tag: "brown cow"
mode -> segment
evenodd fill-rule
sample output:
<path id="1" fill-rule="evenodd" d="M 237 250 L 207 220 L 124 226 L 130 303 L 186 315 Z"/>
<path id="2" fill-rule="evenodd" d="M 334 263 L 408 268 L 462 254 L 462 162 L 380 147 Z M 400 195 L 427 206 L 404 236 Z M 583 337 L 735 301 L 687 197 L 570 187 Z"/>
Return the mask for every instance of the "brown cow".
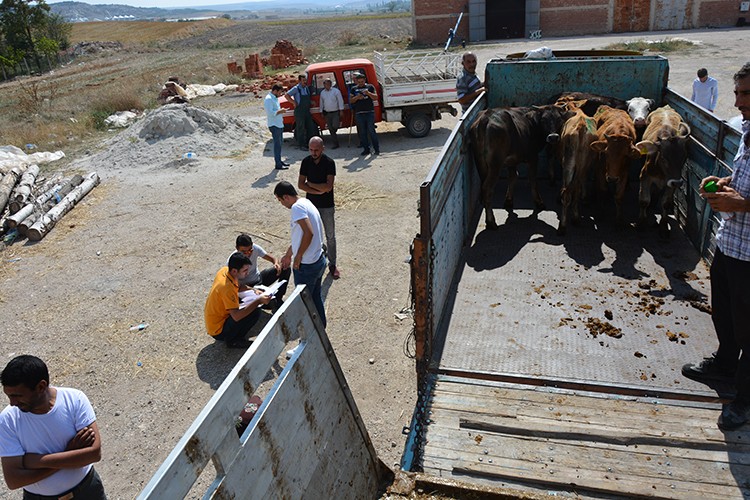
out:
<path id="1" fill-rule="evenodd" d="M 590 147 L 595 151 L 604 155 L 605 165 L 605 173 L 607 182 L 616 181 L 615 203 L 616 207 L 616 226 L 624 226 L 622 206 L 628 175 L 630 160 L 640 158 L 640 151 L 634 147 L 636 133 L 633 121 L 627 112 L 606 106 L 601 106 L 594 117 L 597 124 L 597 132 L 598 140 L 592 143 Z"/>
<path id="2" fill-rule="evenodd" d="M 661 217 L 659 225 L 659 232 L 662 237 L 669 237 L 668 214 L 672 211 L 674 190 L 683 185 L 682 170 L 687 158 L 686 144 L 690 133 L 690 128 L 670 106 L 666 105 L 650 113 L 647 119 L 647 125 L 643 138 L 636 146 L 641 152 L 647 153 L 646 161 L 640 173 L 639 208 L 638 228 L 645 226 L 647 208 L 650 204 L 651 198 L 651 189 L 654 184 L 660 190 L 665 188 L 661 201 Z"/>
<path id="3" fill-rule="evenodd" d="M 485 209 L 485 220 L 487 228 L 496 230 L 497 226 L 491 204 L 496 182 L 503 167 L 508 169 L 508 186 L 504 206 L 508 210 L 513 210 L 513 194 L 517 175 L 516 166 L 525 161 L 529 167 L 528 172 L 532 195 L 535 205 L 535 211 L 543 210 L 544 204 L 538 192 L 536 181 L 538 156 L 547 143 L 556 143 L 559 139 L 559 133 L 567 115 L 566 111 L 554 105 L 541 106 L 487 109 L 479 114 L 469 130 L 471 149 L 481 182 L 481 200 Z"/>
<path id="4" fill-rule="evenodd" d="M 583 110 L 576 109 L 575 114 L 565 122 L 561 135 L 560 143 L 561 159 L 563 174 L 563 185 L 560 195 L 562 203 L 562 208 L 558 230 L 558 234 L 564 235 L 567 229 L 568 213 L 569 208 L 572 204 L 573 216 L 573 224 L 577 223 L 579 218 L 579 202 L 585 190 L 585 183 L 591 166 L 597 155 L 589 146 L 598 139 L 596 122 L 585 114 Z"/>

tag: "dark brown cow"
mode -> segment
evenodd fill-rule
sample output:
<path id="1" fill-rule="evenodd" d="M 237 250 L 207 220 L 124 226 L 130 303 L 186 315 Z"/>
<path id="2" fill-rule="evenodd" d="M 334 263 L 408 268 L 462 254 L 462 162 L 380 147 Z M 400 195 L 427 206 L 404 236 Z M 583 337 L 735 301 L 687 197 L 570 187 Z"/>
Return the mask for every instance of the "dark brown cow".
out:
<path id="1" fill-rule="evenodd" d="M 591 144 L 591 148 L 604 156 L 606 181 L 611 182 L 616 182 L 615 202 L 616 206 L 616 226 L 623 226 L 624 222 L 622 208 L 622 204 L 627 183 L 628 169 L 631 160 L 640 157 L 640 152 L 634 146 L 636 133 L 633 121 L 627 112 L 606 106 L 601 106 L 594 117 L 597 124 L 597 132 L 598 140 Z"/>
<path id="2" fill-rule="evenodd" d="M 648 115 L 646 128 L 643 138 L 636 146 L 640 151 L 647 153 L 646 161 L 640 173 L 639 205 L 640 205 L 638 224 L 641 228 L 645 226 L 647 208 L 651 200 L 651 191 L 653 184 L 660 190 L 665 188 L 661 201 L 661 217 L 659 225 L 659 234 L 664 237 L 669 237 L 668 214 L 672 212 L 674 190 L 683 185 L 682 170 L 687 158 L 686 144 L 690 133 L 690 129 L 677 112 L 667 105 L 652 112 Z"/>
<path id="3" fill-rule="evenodd" d="M 563 185 L 560 195 L 562 203 L 562 208 L 558 230 L 559 235 L 565 234 L 567 227 L 569 209 L 572 204 L 573 218 L 573 224 L 577 223 L 579 218 L 579 202 L 585 190 L 585 183 L 591 166 L 597 155 L 589 146 L 598 139 L 596 122 L 585 114 L 581 109 L 576 109 L 575 114 L 565 122 L 561 135 L 560 142 L 561 160 L 563 172 Z"/>
<path id="4" fill-rule="evenodd" d="M 517 178 L 516 165 L 525 162 L 529 167 L 529 180 L 536 211 L 543 210 L 544 204 L 538 192 L 536 180 L 538 156 L 547 143 L 554 143 L 558 141 L 560 131 L 567 115 L 562 108 L 552 105 L 546 106 L 489 109 L 481 112 L 469 130 L 471 148 L 481 182 L 481 198 L 485 211 L 486 227 L 494 230 L 497 226 L 491 204 L 496 182 L 503 167 L 507 167 L 509 180 L 504 206 L 508 210 L 512 210 L 514 188 Z"/>

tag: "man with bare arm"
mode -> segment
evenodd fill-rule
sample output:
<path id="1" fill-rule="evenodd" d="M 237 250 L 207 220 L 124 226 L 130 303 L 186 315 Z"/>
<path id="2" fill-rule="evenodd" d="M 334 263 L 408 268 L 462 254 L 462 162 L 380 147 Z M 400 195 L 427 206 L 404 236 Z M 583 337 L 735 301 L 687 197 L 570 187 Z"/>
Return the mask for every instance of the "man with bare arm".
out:
<path id="1" fill-rule="evenodd" d="M 78 498 L 90 500 L 107 499 L 102 483 L 92 464 L 101 460 L 101 440 L 92 406 L 84 393 L 76 389 L 50 386 L 47 365 L 36 356 L 20 355 L 11 360 L 0 375 L 4 391 L 11 403 L 0 414 L 0 459 L 6 484 L 11 489 L 24 488 L 23 500 L 40 500 L 52 498 L 69 499 Z"/>

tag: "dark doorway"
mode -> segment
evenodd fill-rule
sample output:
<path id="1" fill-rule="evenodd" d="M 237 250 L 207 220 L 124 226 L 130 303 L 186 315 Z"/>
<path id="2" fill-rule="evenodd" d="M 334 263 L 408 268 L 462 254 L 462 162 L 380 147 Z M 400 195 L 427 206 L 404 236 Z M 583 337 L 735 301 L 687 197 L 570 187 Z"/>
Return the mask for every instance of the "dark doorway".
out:
<path id="1" fill-rule="evenodd" d="M 496 39 L 525 38 L 525 0 L 486 0 L 486 36 L 487 40 Z"/>

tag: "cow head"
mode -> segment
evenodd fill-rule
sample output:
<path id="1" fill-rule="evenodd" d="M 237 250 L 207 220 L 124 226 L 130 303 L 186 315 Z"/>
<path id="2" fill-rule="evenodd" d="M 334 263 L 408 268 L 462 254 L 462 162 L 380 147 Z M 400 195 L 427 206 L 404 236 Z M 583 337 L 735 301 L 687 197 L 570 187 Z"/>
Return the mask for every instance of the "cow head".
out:
<path id="1" fill-rule="evenodd" d="M 627 111 L 635 126 L 640 128 L 646 126 L 646 120 L 651 109 L 655 104 L 654 100 L 641 97 L 636 97 L 626 101 Z"/>
<path id="2" fill-rule="evenodd" d="M 655 174 L 665 179 L 668 186 L 673 188 L 681 187 L 683 183 L 682 174 L 682 169 L 687 159 L 687 152 L 686 147 L 690 129 L 685 123 L 680 124 L 680 135 L 671 135 L 660 137 L 655 141 L 650 141 L 646 140 L 639 142 L 636 146 L 637 149 L 649 155 L 652 159 L 657 170 Z"/>
<path id="3" fill-rule="evenodd" d="M 590 146 L 592 150 L 605 155 L 606 175 L 607 181 L 616 181 L 622 178 L 627 178 L 628 166 L 631 159 L 639 158 L 641 155 L 640 151 L 633 146 L 633 141 L 630 136 L 620 135 L 608 135 L 604 134 L 605 139 L 592 142 Z"/>
<path id="4" fill-rule="evenodd" d="M 566 120 L 576 113 L 573 111 L 567 111 L 564 106 L 554 105 L 547 105 L 545 106 L 532 106 L 532 110 L 533 116 L 532 120 L 538 128 L 539 132 L 545 136 L 545 142 L 549 144 L 557 144 L 560 139 L 560 133 Z"/>

